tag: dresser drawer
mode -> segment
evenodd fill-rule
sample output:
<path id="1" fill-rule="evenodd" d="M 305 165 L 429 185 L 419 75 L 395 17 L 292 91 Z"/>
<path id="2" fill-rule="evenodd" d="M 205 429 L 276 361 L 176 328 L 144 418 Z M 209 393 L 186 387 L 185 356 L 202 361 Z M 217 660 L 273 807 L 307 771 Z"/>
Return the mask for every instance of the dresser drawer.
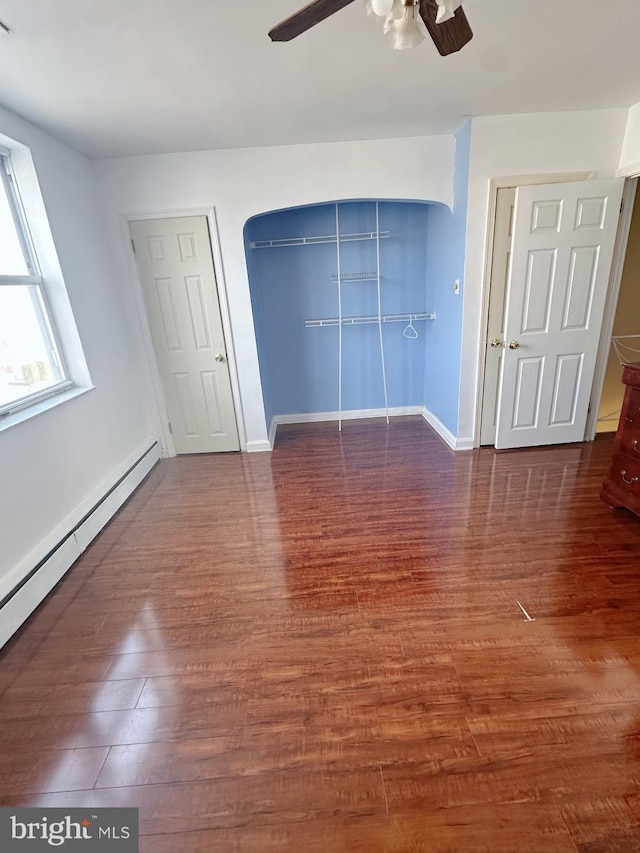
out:
<path id="1" fill-rule="evenodd" d="M 640 389 L 632 388 L 628 388 L 625 398 L 625 403 L 623 407 L 620 426 L 625 428 L 630 427 L 634 427 L 640 431 Z"/>
<path id="2" fill-rule="evenodd" d="M 623 455 L 616 455 L 613 460 L 609 477 L 612 483 L 619 488 L 622 488 L 635 495 L 640 497 L 640 458 L 636 460 Z"/>
<path id="3" fill-rule="evenodd" d="M 631 423 L 625 422 L 623 418 L 619 428 L 619 451 L 628 455 L 632 458 L 637 457 L 640 462 L 640 417 L 638 417 L 635 422 Z"/>

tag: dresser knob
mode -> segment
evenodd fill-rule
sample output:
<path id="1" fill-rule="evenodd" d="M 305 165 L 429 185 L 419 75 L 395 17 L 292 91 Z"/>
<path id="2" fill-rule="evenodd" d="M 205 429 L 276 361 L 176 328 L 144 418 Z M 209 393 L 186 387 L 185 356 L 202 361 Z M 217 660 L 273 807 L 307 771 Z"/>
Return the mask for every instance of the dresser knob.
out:
<path id="1" fill-rule="evenodd" d="M 628 417 L 624 417 L 625 423 L 633 423 L 633 419 Z"/>
<path id="2" fill-rule="evenodd" d="M 632 447 L 635 452 L 640 453 L 640 449 L 638 445 L 639 444 L 638 440 L 634 440 L 632 443 Z"/>
<path id="3" fill-rule="evenodd" d="M 621 476 L 624 482 L 630 485 L 637 483 L 639 481 L 639 477 L 637 476 L 633 476 L 629 479 L 627 479 L 627 471 L 625 470 L 621 470 Z"/>

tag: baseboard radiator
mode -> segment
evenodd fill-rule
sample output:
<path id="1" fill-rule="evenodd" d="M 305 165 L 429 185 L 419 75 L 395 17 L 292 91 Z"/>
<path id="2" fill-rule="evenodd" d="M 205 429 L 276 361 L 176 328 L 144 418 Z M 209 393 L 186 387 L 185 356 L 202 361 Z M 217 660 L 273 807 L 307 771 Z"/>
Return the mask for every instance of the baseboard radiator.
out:
<path id="1" fill-rule="evenodd" d="M 139 486 L 159 460 L 161 455 L 159 444 L 155 442 L 138 457 L 130 466 L 79 519 L 51 549 L 24 576 L 0 601 L 0 649 L 6 643 L 44 599 L 108 522 Z"/>

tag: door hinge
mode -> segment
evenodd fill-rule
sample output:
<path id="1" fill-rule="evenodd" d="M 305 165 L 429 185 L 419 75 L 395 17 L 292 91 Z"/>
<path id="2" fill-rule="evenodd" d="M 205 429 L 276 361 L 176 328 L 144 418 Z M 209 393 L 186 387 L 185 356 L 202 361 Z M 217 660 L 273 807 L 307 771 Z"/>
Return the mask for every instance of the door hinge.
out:
<path id="1" fill-rule="evenodd" d="M 131 239 L 131 244 L 133 253 L 135 254 L 136 252 L 135 243 L 133 239 Z"/>
<path id="2" fill-rule="evenodd" d="M 620 213 L 622 213 L 624 209 L 624 197 L 621 201 L 620 206 Z"/>
<path id="3" fill-rule="evenodd" d="M 170 422 L 168 424 L 169 433 L 170 431 L 171 435 L 173 431 L 172 430 L 172 426 Z"/>

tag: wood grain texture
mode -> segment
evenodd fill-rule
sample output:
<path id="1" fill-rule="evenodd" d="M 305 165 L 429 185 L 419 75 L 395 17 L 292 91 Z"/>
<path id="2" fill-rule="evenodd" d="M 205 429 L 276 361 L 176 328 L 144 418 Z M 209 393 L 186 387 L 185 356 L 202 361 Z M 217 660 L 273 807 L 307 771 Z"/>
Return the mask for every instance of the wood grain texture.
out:
<path id="1" fill-rule="evenodd" d="M 436 0 L 420 0 L 420 14 L 431 37 L 440 55 L 446 56 L 459 51 L 473 38 L 473 33 L 465 13 L 462 7 L 456 9 L 454 17 L 441 23 L 435 23 L 438 12 L 438 5 Z"/>
<path id="2" fill-rule="evenodd" d="M 280 427 L 272 455 L 189 457 L 163 461 L 0 655 L 0 805 L 138 806 L 144 851 L 338 851 L 382 853 L 485 851 L 511 853 L 640 851 L 640 520 L 626 510 L 612 510 L 597 498 L 611 461 L 613 435 L 590 444 L 499 453 L 487 448 L 455 455 L 418 417 L 346 423 L 341 434 L 328 424 Z M 518 600 L 535 621 L 525 621 Z"/>
<path id="3" fill-rule="evenodd" d="M 355 0 L 315 0 L 273 28 L 268 34 L 273 42 L 285 42 L 291 40 L 352 3 Z"/>
<path id="4" fill-rule="evenodd" d="M 625 393 L 613 450 L 613 457 L 608 476 L 602 484 L 601 498 L 612 507 L 625 507 L 640 516 L 640 364 L 625 364 L 623 371 L 622 381 L 625 386 Z"/>

